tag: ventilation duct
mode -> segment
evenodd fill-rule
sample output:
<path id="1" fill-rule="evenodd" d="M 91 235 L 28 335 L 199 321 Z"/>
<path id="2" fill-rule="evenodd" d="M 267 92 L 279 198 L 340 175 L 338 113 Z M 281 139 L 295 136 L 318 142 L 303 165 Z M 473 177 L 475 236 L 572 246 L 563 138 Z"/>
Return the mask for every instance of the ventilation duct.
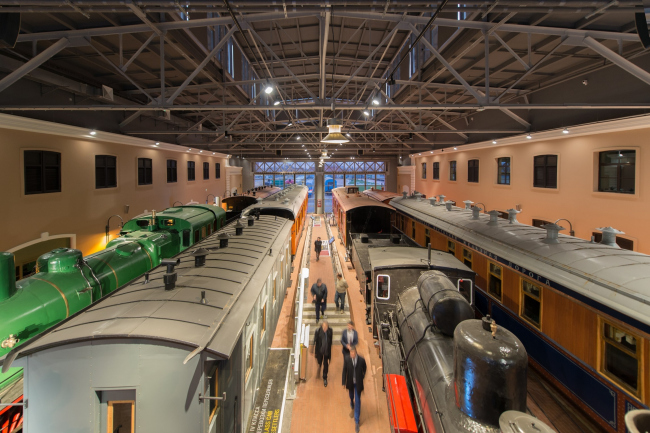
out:
<path id="1" fill-rule="evenodd" d="M 546 224 L 542 226 L 547 232 L 547 236 L 543 240 L 544 243 L 551 244 L 555 244 L 559 243 L 558 235 L 560 231 L 565 229 L 565 228 L 553 223 L 549 224 Z"/>
<path id="2" fill-rule="evenodd" d="M 496 226 L 498 225 L 498 221 L 499 213 L 497 210 L 493 210 L 489 212 L 488 213 L 490 217 L 490 220 L 487 225 L 492 226 Z"/>
<path id="3" fill-rule="evenodd" d="M 476 206 L 471 209 L 472 211 L 472 219 L 474 220 L 478 220 L 479 218 L 480 213 L 482 209 L 480 207 Z"/>
<path id="4" fill-rule="evenodd" d="M 453 203 L 450 201 L 449 201 L 445 203 L 446 209 L 447 211 L 451 211 L 453 206 Z"/>
<path id="5" fill-rule="evenodd" d="M 601 244 L 617 248 L 620 248 L 616 241 L 616 236 L 620 234 L 625 234 L 623 232 L 611 227 L 603 227 L 595 229 L 602 232 L 602 239 L 599 244 Z"/>
<path id="6" fill-rule="evenodd" d="M 438 195 L 438 200 L 439 198 L 438 204 L 444 204 L 445 202 L 445 200 L 443 200 L 447 197 L 444 195 Z"/>
<path id="7" fill-rule="evenodd" d="M 508 215 L 509 224 L 518 223 L 517 216 L 517 214 L 521 212 L 515 209 L 507 209 Z"/>
<path id="8" fill-rule="evenodd" d="M 466 200 L 462 202 L 465 204 L 465 209 L 467 210 L 471 210 L 474 202 L 473 202 L 470 200 Z"/>

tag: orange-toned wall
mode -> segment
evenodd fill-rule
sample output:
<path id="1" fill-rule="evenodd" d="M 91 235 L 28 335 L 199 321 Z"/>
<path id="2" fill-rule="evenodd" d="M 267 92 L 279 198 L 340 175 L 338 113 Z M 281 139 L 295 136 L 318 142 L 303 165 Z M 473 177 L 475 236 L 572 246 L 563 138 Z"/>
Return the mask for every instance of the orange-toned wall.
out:
<path id="1" fill-rule="evenodd" d="M 185 203 L 193 200 L 204 204 L 208 194 L 223 196 L 225 188 L 226 159 L 210 156 L 105 142 L 89 139 L 79 139 L 61 136 L 1 129 L 0 134 L 0 200 L 3 210 L 0 214 L 0 225 L 2 232 L 0 239 L 0 251 L 4 251 L 39 238 L 44 231 L 51 235 L 76 234 L 76 245 L 85 255 L 104 248 L 106 220 L 113 214 L 120 214 L 125 221 L 146 210 L 161 210 L 171 206 L 176 200 Z M 49 150 L 61 153 L 61 192 L 44 194 L 24 195 L 23 150 Z M 117 156 L 117 188 L 95 189 L 95 157 L 98 153 Z M 153 185 L 137 186 L 137 161 L 139 157 L 151 158 L 153 165 Z M 177 183 L 167 184 L 166 179 L 166 159 L 177 159 Z M 187 181 L 187 161 L 195 161 L 195 181 Z M 203 180 L 203 162 L 210 162 L 210 180 Z M 119 219 L 113 218 L 111 222 L 111 236 L 116 236 Z M 221 163 L 221 179 L 215 179 L 215 166 L 217 162 Z M 124 205 L 130 205 L 129 214 L 124 213 Z"/>
<path id="2" fill-rule="evenodd" d="M 465 199 L 484 203 L 488 211 L 495 209 L 503 211 L 520 205 L 523 211 L 517 217 L 520 222 L 531 225 L 533 219 L 552 221 L 562 218 L 570 219 L 577 236 L 589 240 L 597 227 L 611 226 L 626 233 L 624 237 L 633 239 L 635 250 L 650 255 L 650 225 L 647 221 L 647 216 L 650 211 L 650 177 L 641 167 L 650 167 L 650 150 L 645 149 L 650 138 L 650 128 L 629 131 L 572 137 L 568 136 L 559 139 L 463 151 L 447 150 L 443 153 L 426 153 L 414 157 L 416 189 L 429 197 L 443 193 L 447 200 L 455 200 L 460 207 Z M 598 163 L 597 159 L 599 151 L 636 149 L 636 194 L 597 192 Z M 533 188 L 533 159 L 535 155 L 554 154 L 559 155 L 558 170 L 558 189 Z M 497 159 L 501 157 L 511 157 L 511 185 L 497 185 Z M 480 159 L 479 183 L 467 183 L 467 168 L 469 159 Z M 457 181 L 449 181 L 449 163 L 453 160 L 457 161 Z M 440 161 L 440 180 L 432 180 L 434 161 Z M 422 162 L 427 163 L 427 179 L 422 179 Z M 568 234 L 569 225 L 563 221 L 561 225 L 568 229 L 563 234 Z"/>

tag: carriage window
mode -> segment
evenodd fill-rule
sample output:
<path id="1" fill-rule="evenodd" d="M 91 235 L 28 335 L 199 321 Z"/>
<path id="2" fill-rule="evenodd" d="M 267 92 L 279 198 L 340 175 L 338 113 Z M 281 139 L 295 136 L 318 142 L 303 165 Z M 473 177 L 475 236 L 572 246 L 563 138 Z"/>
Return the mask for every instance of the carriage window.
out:
<path id="1" fill-rule="evenodd" d="M 245 375 L 246 381 L 250 376 L 250 374 L 252 370 L 253 362 L 253 349 L 254 351 L 253 344 L 254 337 L 255 336 L 251 335 L 249 341 L 247 356 L 245 367 L 246 371 Z"/>
<path id="2" fill-rule="evenodd" d="M 520 315 L 532 324 L 541 329 L 541 302 L 542 288 L 539 286 L 527 280 L 523 279 L 521 280 L 522 288 L 522 299 Z"/>
<path id="3" fill-rule="evenodd" d="M 275 277 L 273 280 L 273 299 L 274 303 L 276 301 L 277 285 L 277 280 Z"/>
<path id="4" fill-rule="evenodd" d="M 107 432 L 113 432 L 118 431 L 122 433 L 132 433 L 136 430 L 134 429 L 135 409 L 135 401 L 131 400 L 117 400 L 115 401 L 108 401 L 107 406 Z"/>
<path id="5" fill-rule="evenodd" d="M 266 316 L 267 304 L 265 303 L 261 311 L 261 336 L 263 336 L 266 330 Z"/>
<path id="6" fill-rule="evenodd" d="M 411 222 L 412 230 L 412 239 L 415 240 L 416 234 L 415 221 L 413 221 Z"/>
<path id="7" fill-rule="evenodd" d="M 453 241 L 449 241 L 447 242 L 448 252 L 451 253 L 453 255 L 455 255 L 455 251 L 456 247 L 455 243 Z"/>
<path id="8" fill-rule="evenodd" d="M 428 228 L 425 228 L 425 248 L 426 246 L 427 248 L 431 241 L 430 240 L 430 232 Z"/>
<path id="9" fill-rule="evenodd" d="M 617 382 L 627 389 L 638 395 L 639 389 L 640 348 L 638 344 L 638 338 L 630 333 L 614 326 L 604 321 L 602 327 L 602 356 L 600 368 L 603 373 Z"/>
<path id="10" fill-rule="evenodd" d="M 377 278 L 376 293 L 378 299 L 390 299 L 390 277 L 386 275 L 378 275 Z"/>
<path id="11" fill-rule="evenodd" d="M 459 279 L 457 282 L 457 286 L 460 294 L 473 306 L 473 289 L 472 291 L 473 284 L 472 280 L 468 279 Z"/>
<path id="12" fill-rule="evenodd" d="M 219 394 L 219 370 L 216 364 L 212 370 L 209 377 L 209 397 L 222 397 Z M 211 423 L 216 413 L 219 406 L 219 400 L 210 400 L 210 406 L 209 413 L 210 411 L 209 419 L 209 423 Z"/>
<path id="13" fill-rule="evenodd" d="M 206 228 L 205 226 L 201 228 L 201 237 L 202 239 L 206 237 L 207 231 L 206 233 Z"/>
<path id="14" fill-rule="evenodd" d="M 189 246 L 190 244 L 190 230 L 183 230 L 183 246 Z"/>
<path id="15" fill-rule="evenodd" d="M 472 252 L 469 250 L 464 248 L 463 251 L 463 263 L 471 269 L 472 267 L 472 257 L 473 259 Z"/>
<path id="16" fill-rule="evenodd" d="M 194 243 L 196 243 L 200 240 L 199 235 L 199 230 L 195 230 L 194 235 Z"/>
<path id="17" fill-rule="evenodd" d="M 502 293 L 502 267 L 493 263 L 489 262 L 488 283 L 488 293 L 496 297 L 501 301 Z"/>

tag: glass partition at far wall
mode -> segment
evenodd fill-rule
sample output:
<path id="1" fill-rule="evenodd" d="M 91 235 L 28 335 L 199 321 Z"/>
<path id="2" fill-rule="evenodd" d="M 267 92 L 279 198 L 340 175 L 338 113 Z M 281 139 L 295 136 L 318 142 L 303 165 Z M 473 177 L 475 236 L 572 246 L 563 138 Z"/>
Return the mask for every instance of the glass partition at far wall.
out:
<path id="1" fill-rule="evenodd" d="M 373 173 L 368 173 L 366 176 L 366 189 L 370 189 L 375 187 L 375 174 Z"/>
<path id="2" fill-rule="evenodd" d="M 285 174 L 284 179 L 284 186 L 285 188 L 290 186 L 294 184 L 295 183 L 294 176 L 293 174 Z"/>
<path id="3" fill-rule="evenodd" d="M 355 184 L 359 187 L 359 191 L 363 191 L 366 189 L 365 186 L 365 181 L 366 175 L 364 174 L 356 174 L 356 180 Z"/>
<path id="4" fill-rule="evenodd" d="M 309 188 L 308 197 L 309 197 L 308 202 L 308 206 L 307 213 L 315 213 L 315 196 L 314 192 L 315 180 L 315 174 L 306 174 L 305 177 L 305 185 Z"/>
<path id="5" fill-rule="evenodd" d="M 345 185 L 355 185 L 355 175 L 353 174 L 345 174 Z"/>
<path id="6" fill-rule="evenodd" d="M 323 212 L 328 213 L 332 213 L 332 190 L 334 187 L 334 174 L 324 174 L 324 195 Z"/>
<path id="7" fill-rule="evenodd" d="M 282 188 L 284 187 L 284 175 L 282 174 L 276 174 L 275 177 L 274 182 L 274 186 Z"/>
<path id="8" fill-rule="evenodd" d="M 273 175 L 271 174 L 265 174 L 264 177 L 264 186 L 273 186 Z"/>
<path id="9" fill-rule="evenodd" d="M 376 183 L 375 188 L 378 189 L 385 190 L 385 174 L 376 174 Z"/>
<path id="10" fill-rule="evenodd" d="M 344 174 L 335 174 L 334 177 L 335 185 L 334 187 L 336 188 L 345 186 L 344 178 Z"/>
<path id="11" fill-rule="evenodd" d="M 296 174 L 295 177 L 295 184 L 298 185 L 305 185 L 305 174 Z"/>
<path id="12" fill-rule="evenodd" d="M 259 187 L 264 186 L 264 182 L 263 175 L 259 174 L 260 175 L 256 174 L 255 176 L 254 174 L 254 186 L 255 188 Z"/>

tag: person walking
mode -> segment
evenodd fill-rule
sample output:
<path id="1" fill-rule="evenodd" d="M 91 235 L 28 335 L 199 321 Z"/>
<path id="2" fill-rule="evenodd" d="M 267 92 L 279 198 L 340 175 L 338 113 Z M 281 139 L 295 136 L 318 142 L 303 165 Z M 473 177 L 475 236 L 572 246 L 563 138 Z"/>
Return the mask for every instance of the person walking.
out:
<path id="1" fill-rule="evenodd" d="M 321 252 L 322 246 L 322 242 L 320 237 L 319 236 L 315 242 L 315 245 L 316 261 L 319 261 L 319 259 Z"/>
<path id="2" fill-rule="evenodd" d="M 311 293 L 313 296 L 313 302 L 315 303 L 316 317 L 316 324 L 318 324 L 320 317 L 321 312 L 325 319 L 325 312 L 327 300 L 327 285 L 323 284 L 321 279 L 319 278 L 316 283 L 312 285 L 311 289 Z"/>
<path id="3" fill-rule="evenodd" d="M 350 415 L 355 421 L 355 433 L 359 432 L 360 409 L 361 405 L 360 396 L 364 389 L 363 383 L 367 368 L 365 359 L 357 354 L 356 346 L 350 346 L 350 355 L 344 359 L 343 374 L 343 384 L 349 393 L 351 410 Z"/>
<path id="4" fill-rule="evenodd" d="M 354 322 L 350 320 L 347 325 L 347 330 L 343 332 L 340 340 L 342 347 L 342 352 L 345 358 L 349 357 L 350 352 L 350 348 L 358 345 L 358 334 L 354 327 Z"/>
<path id="5" fill-rule="evenodd" d="M 324 386 L 327 387 L 328 383 L 327 381 L 329 365 L 331 358 L 331 349 L 333 332 L 326 320 L 323 320 L 321 326 L 316 330 L 314 339 L 315 355 L 318 362 L 318 368 L 317 377 L 320 378 L 321 370 L 321 365 L 323 369 L 323 378 Z"/>
<path id="6" fill-rule="evenodd" d="M 334 297 L 336 308 L 336 313 L 345 311 L 345 300 L 348 287 L 348 283 L 346 281 L 343 277 L 341 273 L 338 273 L 337 276 L 335 298 Z M 340 308 L 339 305 L 339 299 L 340 301 Z"/>

